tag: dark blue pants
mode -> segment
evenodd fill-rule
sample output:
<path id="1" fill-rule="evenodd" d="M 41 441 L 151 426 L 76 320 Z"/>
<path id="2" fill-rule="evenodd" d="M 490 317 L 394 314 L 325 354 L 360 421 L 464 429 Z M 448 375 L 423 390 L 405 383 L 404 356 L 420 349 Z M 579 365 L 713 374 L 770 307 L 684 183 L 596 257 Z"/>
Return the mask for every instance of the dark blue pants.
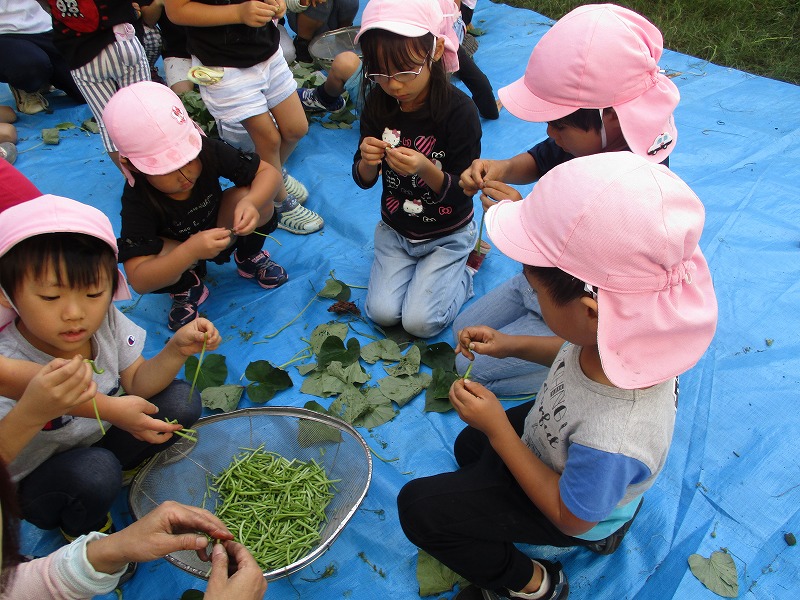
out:
<path id="1" fill-rule="evenodd" d="M 18 483 L 18 494 L 23 518 L 42 529 L 52 529 L 59 527 L 73 537 L 101 528 L 105 524 L 108 511 L 122 488 L 122 471 L 134 468 L 146 459 L 162 451 L 180 438 L 173 436 L 163 444 L 152 444 L 138 440 L 126 431 L 112 426 L 103 438 L 91 447 L 75 448 L 51 457 Z M 189 399 L 190 384 L 176 379 L 163 391 L 148 400 L 160 408 L 154 418 L 176 420 L 186 428 L 197 422 L 202 410 L 199 393 L 195 390 L 193 399 Z"/>
<path id="2" fill-rule="evenodd" d="M 0 63 L 0 81 L 27 92 L 35 92 L 47 85 L 52 85 L 62 90 L 75 101 L 82 104 L 86 101 L 72 78 L 66 61 L 53 44 L 51 32 L 34 34 L 0 34 L 0 56 L 4 57 Z"/>

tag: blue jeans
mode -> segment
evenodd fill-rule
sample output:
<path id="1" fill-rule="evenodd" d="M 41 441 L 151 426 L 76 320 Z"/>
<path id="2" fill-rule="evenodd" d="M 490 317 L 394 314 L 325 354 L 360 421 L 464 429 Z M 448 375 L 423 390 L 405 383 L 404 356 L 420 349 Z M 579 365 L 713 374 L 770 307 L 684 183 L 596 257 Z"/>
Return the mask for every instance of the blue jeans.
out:
<path id="1" fill-rule="evenodd" d="M 477 239 L 477 230 L 474 221 L 448 236 L 422 242 L 413 243 L 380 220 L 375 230 L 375 257 L 371 269 L 365 310 L 368 317 L 381 326 L 402 325 L 407 332 L 416 337 L 429 338 L 439 333 L 453 321 L 464 302 L 472 296 L 472 275 L 466 270 L 466 260 Z"/>
<path id="2" fill-rule="evenodd" d="M 162 444 L 152 444 L 138 440 L 126 431 L 112 426 L 103 438 L 91 447 L 74 448 L 50 457 L 19 483 L 18 494 L 23 518 L 42 529 L 60 528 L 69 535 L 76 536 L 98 529 L 105 524 L 108 511 L 122 487 L 122 471 L 134 468 L 146 459 L 162 451 L 180 438 L 173 436 Z M 196 422 L 203 410 L 197 390 L 189 399 L 190 384 L 175 379 L 165 390 L 148 399 L 160 409 L 154 418 L 176 420 L 185 427 L 189 427 Z"/>
<path id="3" fill-rule="evenodd" d="M 453 325 L 454 336 L 461 329 L 468 326 L 485 325 L 506 334 L 513 335 L 552 336 L 552 332 L 543 321 L 537 296 L 533 291 L 522 273 L 519 273 L 479 299 L 457 316 Z M 476 354 L 470 378 L 483 384 L 494 393 L 503 396 L 537 393 L 550 368 L 516 358 L 499 359 Z M 465 372 L 470 362 L 460 353 L 456 359 L 456 367 L 459 373 Z"/>

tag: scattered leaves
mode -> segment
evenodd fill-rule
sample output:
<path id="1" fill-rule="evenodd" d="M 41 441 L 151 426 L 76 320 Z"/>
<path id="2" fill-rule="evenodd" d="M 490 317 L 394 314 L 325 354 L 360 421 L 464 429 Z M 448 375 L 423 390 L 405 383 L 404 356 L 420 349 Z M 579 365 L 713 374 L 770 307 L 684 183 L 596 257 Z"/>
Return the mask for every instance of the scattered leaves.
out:
<path id="1" fill-rule="evenodd" d="M 93 117 L 83 121 L 80 127 L 81 130 L 94 134 L 99 134 L 100 131 L 99 126 Z"/>
<path id="2" fill-rule="evenodd" d="M 198 371 L 199 359 L 194 355 L 187 358 L 184 369 L 185 377 L 187 381 L 195 381 L 196 376 L 196 389 L 201 391 L 208 387 L 222 386 L 227 378 L 228 371 L 225 356 L 220 354 L 210 354 L 205 354 L 202 366 Z"/>
<path id="3" fill-rule="evenodd" d="M 208 135 L 212 137 L 217 137 L 216 122 L 204 103 L 199 92 L 195 90 L 190 90 L 179 95 L 180 98 L 190 118 Z"/>
<path id="4" fill-rule="evenodd" d="M 211 410 L 220 410 L 224 412 L 230 412 L 236 409 L 244 391 L 244 386 L 228 384 L 230 385 L 224 385 L 209 387 L 202 390 L 201 395 L 202 405 Z"/>
<path id="5" fill-rule="evenodd" d="M 378 384 L 382 393 L 401 407 L 417 395 L 431 383 L 431 375 L 424 373 L 417 373 L 413 375 L 401 377 L 390 376 L 379 380 Z"/>
<path id="6" fill-rule="evenodd" d="M 329 337 L 334 336 L 343 341 L 348 333 L 348 327 L 346 323 L 334 322 L 323 324 L 316 327 L 312 332 L 310 339 L 310 343 L 313 353 L 318 355 L 324 341 Z"/>
<path id="7" fill-rule="evenodd" d="M 361 312 L 359 308 L 352 302 L 342 301 L 341 300 L 336 302 L 328 308 L 328 312 L 333 312 L 337 314 L 351 314 L 356 316 L 360 316 Z"/>
<path id="8" fill-rule="evenodd" d="M 321 441 L 328 441 L 338 443 L 342 441 L 341 433 L 339 429 L 330 426 L 326 424 L 308 419 L 300 419 L 298 427 L 298 442 L 301 447 L 309 447 L 317 444 Z M 307 409 L 324 414 L 332 416 L 330 412 L 321 405 L 315 401 L 309 401 L 303 406 Z"/>
<path id="9" fill-rule="evenodd" d="M 382 360 L 390 362 L 398 362 L 402 357 L 401 351 L 397 343 L 390 339 L 385 338 L 371 343 L 363 347 L 361 351 L 361 358 L 370 364 L 375 364 L 378 360 Z"/>
<path id="10" fill-rule="evenodd" d="M 360 342 L 355 338 L 351 338 L 347 340 L 347 346 L 339 337 L 331 336 L 324 340 L 317 355 L 317 370 L 320 371 L 327 368 L 328 365 L 334 361 L 338 361 L 344 366 L 348 366 L 358 361 L 360 354 Z"/>
<path id="11" fill-rule="evenodd" d="M 330 276 L 326 281 L 322 290 L 317 295 L 324 298 L 334 299 L 340 301 L 348 301 L 351 294 L 351 289 L 347 284 L 335 278 L 332 270 Z"/>
<path id="12" fill-rule="evenodd" d="M 732 598 L 738 597 L 738 575 L 736 566 L 731 555 L 723 551 L 713 551 L 709 559 L 697 554 L 692 554 L 688 559 L 689 566 L 694 576 L 709 589 L 720 596 Z"/>
<path id="13" fill-rule="evenodd" d="M 453 409 L 449 399 L 449 391 L 454 381 L 459 378 L 458 374 L 452 371 L 446 371 L 438 368 L 433 370 L 432 379 L 430 384 L 427 388 L 426 393 L 425 410 L 429 412 L 446 412 Z"/>
<path id="14" fill-rule="evenodd" d="M 258 360 L 250 363 L 246 369 L 244 374 L 247 379 L 252 382 L 247 387 L 247 394 L 253 402 L 262 404 L 272 399 L 277 392 L 292 387 L 293 385 L 291 378 L 285 370 L 275 367 L 265 360 Z"/>
<path id="15" fill-rule="evenodd" d="M 421 361 L 421 353 L 419 347 L 413 344 L 406 353 L 400 360 L 398 364 L 394 366 L 384 366 L 385 371 L 392 376 L 413 375 L 419 372 Z"/>
<path id="16" fill-rule="evenodd" d="M 454 588 L 457 583 L 463 588 L 468 582 L 460 576 L 431 556 L 422 550 L 418 550 L 417 569 L 417 578 L 419 585 L 419 594 L 421 597 L 448 592 Z"/>
<path id="17" fill-rule="evenodd" d="M 421 362 L 433 370 L 440 368 L 446 371 L 451 371 L 455 372 L 455 352 L 453 347 L 449 344 L 445 342 L 441 342 L 425 346 L 421 351 Z"/>
<path id="18" fill-rule="evenodd" d="M 44 144 L 51 145 L 58 145 L 60 141 L 59 130 L 55 128 L 47 128 L 42 130 L 42 139 Z"/>
<path id="19" fill-rule="evenodd" d="M 63 122 L 55 125 L 55 129 L 62 131 L 73 129 L 77 127 L 74 123 L 70 122 Z"/>

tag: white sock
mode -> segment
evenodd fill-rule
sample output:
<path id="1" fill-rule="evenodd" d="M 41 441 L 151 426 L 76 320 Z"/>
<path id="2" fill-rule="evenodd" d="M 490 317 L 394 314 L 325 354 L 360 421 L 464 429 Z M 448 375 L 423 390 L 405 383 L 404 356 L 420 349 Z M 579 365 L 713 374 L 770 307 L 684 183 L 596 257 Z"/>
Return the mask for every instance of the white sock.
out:
<path id="1" fill-rule="evenodd" d="M 521 592 L 517 592 L 509 590 L 510 597 L 515 598 L 520 598 L 528 600 L 537 600 L 544 597 L 550 587 L 549 576 L 547 571 L 542 564 L 532 559 L 533 564 L 538 566 L 542 569 L 543 577 L 539 589 L 536 591 L 528 593 Z"/>

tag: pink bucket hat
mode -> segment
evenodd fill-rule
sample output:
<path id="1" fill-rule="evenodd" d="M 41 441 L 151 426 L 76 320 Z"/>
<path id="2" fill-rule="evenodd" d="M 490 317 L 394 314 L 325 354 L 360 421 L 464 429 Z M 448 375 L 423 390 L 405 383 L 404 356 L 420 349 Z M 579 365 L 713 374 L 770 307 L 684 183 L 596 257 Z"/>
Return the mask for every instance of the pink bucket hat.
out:
<path id="1" fill-rule="evenodd" d="M 704 206 L 690 188 L 669 170 L 628 152 L 612 152 L 577 158 L 557 166 L 540 179 L 529 196 L 520 202 L 504 201 L 488 210 L 485 221 L 490 238 L 505 255 L 531 266 L 556 267 L 597 288 L 598 318 L 598 344 L 604 372 L 616 386 L 628 389 L 648 387 L 683 373 L 696 363 L 712 341 L 717 321 L 717 304 L 709 269 L 698 244 L 704 224 Z"/>
<path id="2" fill-rule="evenodd" d="M 661 32 L 644 17 L 628 9 L 611 4 L 592 4 L 576 8 L 555 23 L 532 50 L 524 77 L 498 91 L 502 104 L 514 115 L 524 120 L 538 122 L 553 121 L 580 109 L 599 109 L 613 107 L 617 113 L 624 138 L 633 152 L 654 162 L 662 162 L 675 146 L 677 133 L 672 114 L 681 97 L 675 84 L 659 70 L 658 63 L 664 46 Z"/>
<path id="3" fill-rule="evenodd" d="M 109 220 L 101 211 L 91 206 L 67 198 L 51 195 L 43 195 L 4 210 L 0 215 L 0 256 L 4 255 L 16 244 L 35 235 L 50 233 L 80 233 L 95 237 L 107 243 L 113 250 L 115 257 L 118 256 L 117 240 Z M 131 296 L 125 276 L 118 268 L 118 284 L 113 300 L 129 300 Z M 0 306 L 0 329 L 17 317 L 14 311 Z"/>
<path id="4" fill-rule="evenodd" d="M 103 119 L 109 135 L 121 156 L 127 158 L 141 172 L 152 175 L 161 175 L 176 171 L 198 156 L 202 145 L 202 133 L 199 127 L 190 119 L 179 97 L 166 86 L 150 81 L 143 81 L 122 88 L 111 97 L 103 112 Z M 132 187 L 135 182 L 132 174 L 123 167 L 126 178 Z"/>
<path id="5" fill-rule="evenodd" d="M 355 37 L 356 43 L 364 32 L 373 29 L 382 29 L 406 37 L 420 37 L 431 32 L 435 37 L 444 37 L 444 64 L 447 71 L 452 73 L 459 69 L 457 54 L 459 43 L 453 26 L 460 13 L 453 0 L 370 0 L 364 9 L 359 33 Z"/>

